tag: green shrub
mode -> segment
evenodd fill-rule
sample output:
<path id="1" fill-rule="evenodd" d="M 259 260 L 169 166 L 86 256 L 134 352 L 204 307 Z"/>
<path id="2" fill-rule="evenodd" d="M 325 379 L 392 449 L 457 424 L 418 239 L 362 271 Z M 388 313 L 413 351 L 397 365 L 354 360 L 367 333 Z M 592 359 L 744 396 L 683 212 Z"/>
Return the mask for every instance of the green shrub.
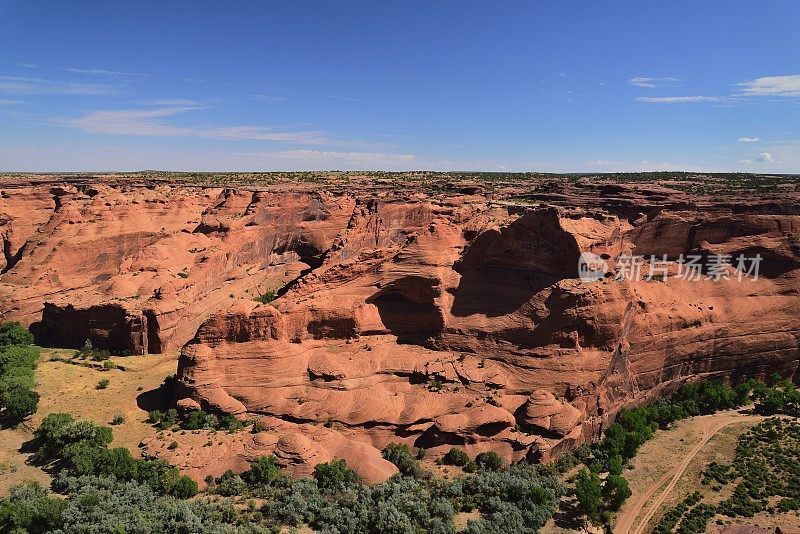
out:
<path id="1" fill-rule="evenodd" d="M 454 447 L 447 452 L 442 459 L 442 462 L 446 465 L 450 465 L 462 467 L 467 465 L 470 461 L 469 455 L 464 451 L 460 449 Z"/>
<path id="2" fill-rule="evenodd" d="M 21 346 L 33 344 L 34 340 L 33 335 L 29 332 L 27 328 L 22 327 L 19 322 L 5 322 L 0 324 L 0 348 L 13 345 L 19 345 Z"/>
<path id="3" fill-rule="evenodd" d="M 106 389 L 110 384 L 110 380 L 108 379 L 101 379 L 96 386 L 96 389 L 101 390 Z"/>
<path id="4" fill-rule="evenodd" d="M 116 426 L 124 423 L 125 419 L 124 415 L 120 414 L 115 414 L 110 423 L 111 425 Z"/>
<path id="5" fill-rule="evenodd" d="M 406 444 L 394 443 L 389 443 L 382 451 L 383 458 L 394 464 L 402 474 L 412 476 L 419 476 L 421 471 L 410 449 Z"/>
<path id="6" fill-rule="evenodd" d="M 254 300 L 260 303 L 265 304 L 271 303 L 273 301 L 277 298 L 277 294 L 275 290 L 270 290 L 256 297 Z"/>
<path id="7" fill-rule="evenodd" d="M 479 468 L 494 471 L 498 471 L 503 469 L 505 465 L 504 460 L 496 452 L 491 451 L 487 452 L 482 452 L 477 455 L 475 459 L 475 463 Z"/>
<path id="8" fill-rule="evenodd" d="M 344 459 L 337 459 L 327 463 L 322 463 L 315 466 L 314 472 L 314 476 L 320 489 L 327 490 L 340 490 L 355 486 L 360 483 L 360 478 L 355 471 L 351 470 Z"/>
<path id="9" fill-rule="evenodd" d="M 250 463 L 250 469 L 242 474 L 242 478 L 250 487 L 267 486 L 282 486 L 287 484 L 289 480 L 287 476 L 283 474 L 277 463 L 277 459 L 274 455 L 258 457 Z"/>

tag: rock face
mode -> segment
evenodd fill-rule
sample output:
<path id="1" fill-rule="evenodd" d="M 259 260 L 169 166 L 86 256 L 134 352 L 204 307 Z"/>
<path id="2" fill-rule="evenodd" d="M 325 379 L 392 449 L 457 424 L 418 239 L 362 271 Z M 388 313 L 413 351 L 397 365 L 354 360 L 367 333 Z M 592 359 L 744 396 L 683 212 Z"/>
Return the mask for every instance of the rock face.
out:
<path id="1" fill-rule="evenodd" d="M 605 184 L 589 192 L 466 187 L 427 190 L 379 187 L 374 182 L 358 187 L 274 187 L 263 190 L 97 183 L 26 186 L 3 190 L 7 268 L 0 278 L 3 316 L 33 322 L 41 338 L 57 345 L 78 346 L 87 337 L 97 344 L 158 353 L 184 344 L 178 367 L 178 405 L 261 419 L 264 431 L 220 460 L 184 467 L 198 478 L 246 465 L 245 459 L 272 452 L 299 473 L 333 457 L 346 457 L 369 480 L 381 480 L 395 470 L 380 458 L 379 448 L 394 440 L 429 449 L 434 456 L 458 445 L 473 453 L 493 449 L 508 458 L 548 459 L 564 449 L 597 437 L 619 408 L 645 402 L 689 380 L 714 376 L 732 380 L 776 371 L 797 380 L 800 357 L 800 209 L 796 194 L 717 205 L 659 185 Z M 759 279 L 738 279 L 734 270 L 714 281 L 701 272 L 697 280 L 678 280 L 679 255 L 762 256 Z M 662 271 L 651 281 L 615 279 L 625 269 L 621 257 L 629 253 L 659 257 Z M 590 251 L 607 262 L 607 275 L 594 283 L 577 278 L 580 253 Z M 277 288 L 279 296 L 271 305 L 254 302 L 252 296 Z M 162 443 L 151 442 L 149 452 L 179 461 Z M 39 225 L 21 215 L 30 211 Z"/>
<path id="2" fill-rule="evenodd" d="M 257 295 L 270 287 L 281 287 L 308 268 L 319 263 L 338 233 L 347 225 L 352 209 L 352 198 L 333 197 L 322 192 L 277 193 L 207 188 L 62 183 L 58 186 L 5 187 L 0 202 L 0 228 L 5 252 L 0 285 L 0 317 L 11 317 L 29 324 L 42 342 L 65 347 L 80 347 L 87 338 L 100 348 L 126 349 L 135 354 L 164 352 L 177 349 L 194 336 L 200 324 L 213 313 L 226 308 L 244 295 Z"/>

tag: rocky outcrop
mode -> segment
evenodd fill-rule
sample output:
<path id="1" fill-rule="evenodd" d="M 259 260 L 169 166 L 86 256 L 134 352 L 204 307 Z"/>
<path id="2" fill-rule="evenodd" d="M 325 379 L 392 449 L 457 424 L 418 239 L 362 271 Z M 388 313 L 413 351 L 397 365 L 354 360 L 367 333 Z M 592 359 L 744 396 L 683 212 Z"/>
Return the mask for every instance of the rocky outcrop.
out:
<path id="1" fill-rule="evenodd" d="M 204 409 L 259 420 L 263 431 L 247 438 L 215 436 L 215 445 L 188 458 L 182 443 L 179 455 L 154 438 L 146 444 L 147 451 L 179 463 L 196 478 L 246 467 L 248 459 L 271 452 L 297 473 L 308 473 L 317 462 L 343 456 L 370 481 L 389 477 L 394 468 L 380 457 L 380 448 L 393 440 L 428 449 L 433 457 L 456 445 L 475 453 L 491 449 L 507 457 L 546 460 L 583 441 L 596 438 L 620 408 L 644 402 L 700 377 L 733 380 L 775 372 L 798 379 L 800 355 L 800 206 L 795 194 L 718 204 L 657 184 L 602 184 L 595 188 L 474 184 L 389 187 L 376 180 L 357 184 L 278 185 L 259 189 L 104 183 L 4 187 L 1 235 L 10 236 L 12 264 L 0 277 L 2 316 L 32 322 L 42 341 L 76 347 L 88 338 L 97 346 L 158 353 L 183 345 L 178 366 L 178 407 Z M 682 256 L 692 254 L 706 260 L 715 255 L 761 257 L 760 278 L 739 280 L 734 270 L 712 281 L 704 270 L 693 280 L 678 279 Z M 626 253 L 657 256 L 659 275 L 649 280 L 622 280 Z M 586 251 L 606 262 L 605 273 L 594 283 L 578 279 L 578 259 Z M 279 297 L 267 305 L 252 299 L 271 288 Z M 23 211 L 39 209 L 38 224 L 22 222 Z"/>

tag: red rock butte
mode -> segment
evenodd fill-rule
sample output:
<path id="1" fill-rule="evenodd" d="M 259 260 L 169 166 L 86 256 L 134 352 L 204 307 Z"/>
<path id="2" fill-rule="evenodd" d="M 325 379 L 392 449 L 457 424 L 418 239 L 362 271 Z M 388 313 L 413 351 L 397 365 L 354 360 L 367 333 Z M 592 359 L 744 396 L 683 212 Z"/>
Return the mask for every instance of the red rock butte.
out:
<path id="1" fill-rule="evenodd" d="M 548 460 L 565 449 L 595 438 L 621 408 L 655 399 L 687 381 L 717 377 L 730 381 L 777 372 L 797 380 L 800 349 L 800 195 L 794 190 L 706 196 L 690 188 L 728 178 L 702 177 L 624 181 L 618 178 L 533 176 L 496 179 L 388 174 L 376 176 L 343 175 L 309 182 L 292 179 L 217 185 L 177 178 L 165 180 L 141 177 L 11 177 L 0 180 L 0 318 L 28 323 L 41 344 L 78 348 L 89 338 L 99 348 L 156 353 L 181 349 L 175 402 L 182 409 L 200 408 L 259 420 L 263 432 L 236 441 L 224 457 L 209 458 L 184 467 L 197 478 L 232 467 L 244 469 L 247 459 L 271 452 L 299 473 L 337 456 L 349 460 L 368 482 L 384 479 L 396 469 L 380 457 L 380 447 L 399 441 L 440 455 L 454 445 L 473 453 L 494 450 L 508 459 Z M 683 280 L 675 276 L 681 254 L 761 257 L 759 277 Z M 630 254 L 667 258 L 666 275 L 650 280 L 618 280 L 621 255 Z M 589 283 L 577 278 L 580 253 L 593 252 L 608 263 L 603 279 Z M 278 293 L 274 301 L 263 305 L 253 299 L 271 289 Z M 145 446 L 168 459 L 171 451 L 154 440 Z"/>

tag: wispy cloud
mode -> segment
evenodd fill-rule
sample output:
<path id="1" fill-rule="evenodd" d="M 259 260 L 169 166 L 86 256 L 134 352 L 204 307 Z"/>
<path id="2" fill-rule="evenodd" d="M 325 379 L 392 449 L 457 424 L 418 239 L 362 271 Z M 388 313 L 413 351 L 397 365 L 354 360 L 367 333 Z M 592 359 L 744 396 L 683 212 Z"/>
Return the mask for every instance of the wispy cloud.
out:
<path id="1" fill-rule="evenodd" d="M 745 81 L 737 84 L 741 89 L 741 94 L 745 96 L 772 96 L 795 97 L 800 96 L 800 74 L 796 75 L 774 76 L 758 78 L 753 80 Z"/>
<path id="2" fill-rule="evenodd" d="M 32 63 L 26 62 L 15 62 L 13 63 L 17 65 L 27 69 L 37 69 L 38 65 Z"/>
<path id="3" fill-rule="evenodd" d="M 586 162 L 585 168 L 589 172 L 646 172 L 669 171 L 695 171 L 699 172 L 705 170 L 695 164 L 683 162 L 649 161 L 650 160 L 636 161 L 618 161 L 599 159 Z"/>
<path id="4" fill-rule="evenodd" d="M 253 94 L 252 97 L 257 100 L 274 101 L 281 101 L 286 100 L 282 97 L 264 94 Z"/>
<path id="5" fill-rule="evenodd" d="M 655 88 L 668 85 L 672 85 L 681 81 L 681 79 L 670 77 L 640 77 L 629 78 L 628 83 L 635 86 L 645 88 Z"/>
<path id="6" fill-rule="evenodd" d="M 19 100 L 1 99 L 0 100 L 0 105 L 17 105 L 22 104 L 25 102 Z"/>
<path id="7" fill-rule="evenodd" d="M 365 101 L 365 99 L 347 96 L 333 95 L 324 95 L 328 98 L 342 100 L 350 101 L 359 102 Z"/>
<path id="8" fill-rule="evenodd" d="M 411 162 L 419 159 L 411 154 L 399 154 L 364 152 L 345 152 L 309 150 L 301 149 L 297 150 L 283 151 L 271 153 L 272 156 L 281 158 L 306 161 L 327 160 L 338 160 L 350 163 L 367 163 L 371 164 L 380 163 L 385 163 L 390 164 Z"/>
<path id="9" fill-rule="evenodd" d="M 668 96 L 664 97 L 637 97 L 636 100 L 640 102 L 666 104 L 700 102 L 714 102 L 722 100 L 720 97 L 706 96 Z"/>
<path id="10" fill-rule="evenodd" d="M 198 127 L 181 126 L 169 123 L 164 119 L 202 108 L 185 106 L 140 110 L 94 111 L 77 118 L 65 121 L 65 125 L 87 132 L 117 135 L 175 137 L 194 137 L 239 140 L 253 140 L 315 145 L 336 144 L 319 132 L 311 131 L 300 131 L 292 132 L 278 131 L 272 128 L 250 126 Z"/>
<path id="11" fill-rule="evenodd" d="M 95 84 L 60 82 L 56 82 L 34 77 L 8 76 L 0 76 L 0 94 L 39 95 L 107 95 L 118 94 L 119 90 L 117 87 L 105 84 Z"/>
<path id="12" fill-rule="evenodd" d="M 84 69 L 80 68 L 64 67 L 63 70 L 72 73 L 92 75 L 111 76 L 120 76 L 143 77 L 149 76 L 149 74 L 143 73 L 135 73 L 115 71 L 100 69 Z"/>
<path id="13" fill-rule="evenodd" d="M 760 141 L 760 138 L 756 137 L 741 137 L 736 140 L 740 143 L 756 143 Z"/>
<path id="14" fill-rule="evenodd" d="M 141 101 L 140 104 L 148 106 L 173 106 L 186 107 L 199 108 L 203 105 L 201 103 L 194 100 L 186 99 L 152 99 L 150 100 Z"/>

